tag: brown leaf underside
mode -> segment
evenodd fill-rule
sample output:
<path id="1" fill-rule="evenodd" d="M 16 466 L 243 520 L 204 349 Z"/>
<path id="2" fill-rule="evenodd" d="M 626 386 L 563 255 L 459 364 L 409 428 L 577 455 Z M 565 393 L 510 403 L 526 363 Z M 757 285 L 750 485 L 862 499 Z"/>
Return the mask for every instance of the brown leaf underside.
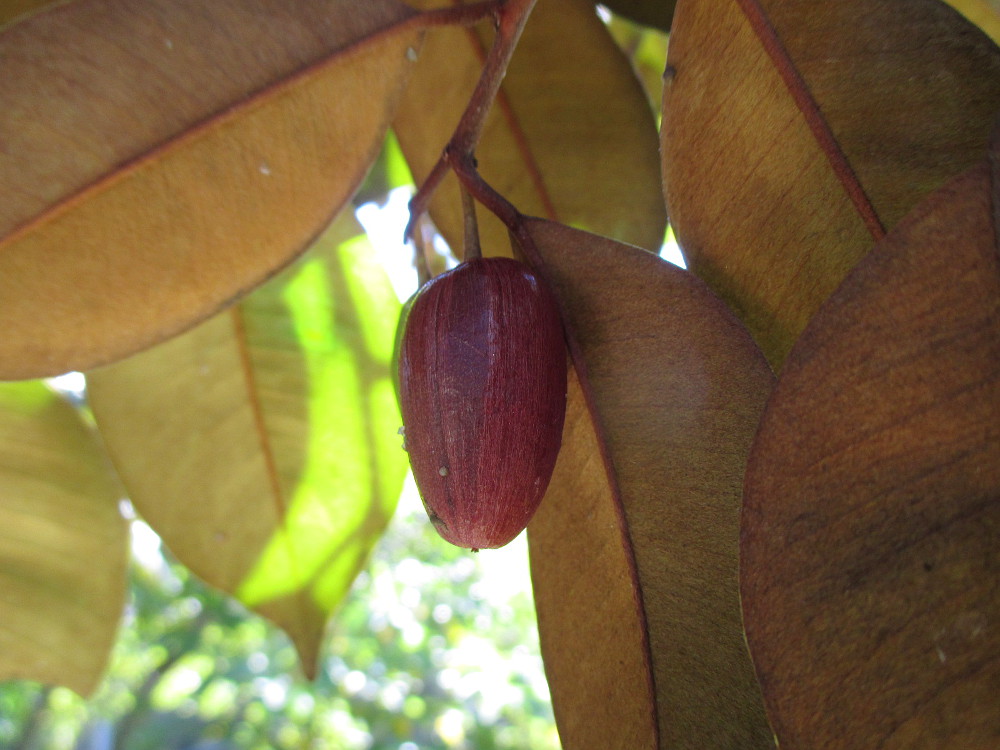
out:
<path id="1" fill-rule="evenodd" d="M 638 249 L 542 220 L 529 220 L 526 229 L 544 258 L 545 268 L 561 302 L 570 340 L 575 342 L 581 379 L 593 402 L 593 417 L 572 411 L 567 432 L 562 465 L 529 532 L 542 643 L 561 732 L 567 747 L 648 747 L 622 731 L 623 722 L 607 724 L 609 692 L 628 682 L 640 742 L 651 740 L 640 713 L 651 666 L 661 748 L 740 748 L 773 746 L 744 643 L 737 592 L 738 521 L 745 456 L 773 377 L 757 347 L 720 301 L 694 276 Z M 644 674 L 635 672 L 635 606 L 645 615 L 651 659 Z M 577 505 L 582 497 L 599 507 L 586 517 L 585 542 L 563 524 L 588 512 Z M 617 612 L 622 632 L 614 636 L 615 623 L 579 623 L 578 618 L 606 618 L 608 609 Z M 559 611 L 569 590 L 581 599 L 570 606 L 576 618 Z M 629 542 L 634 552 L 637 587 L 626 572 Z M 596 441 L 602 441 L 610 464 L 602 467 Z M 624 517 L 625 531 L 617 524 L 615 506 Z M 615 564 L 598 567 L 591 555 Z"/>
<path id="2" fill-rule="evenodd" d="M 0 99 L 5 103 L 0 115 L 0 183 L 7 198 L 0 207 L 0 325 L 6 333 L 0 345 L 0 378 L 24 378 L 86 368 L 118 358 L 183 330 L 246 292 L 305 248 L 353 192 L 378 149 L 421 33 L 408 21 L 414 11 L 392 0 L 359 5 L 343 0 L 304 4 L 176 1 L 80 0 L 48 9 L 6 29 L 0 37 Z"/>
<path id="3" fill-rule="evenodd" d="M 919 200 L 982 157 L 993 118 L 1000 107 L 1000 53 L 989 38 L 937 0 L 855 0 L 817 4 L 777 0 L 681 0 L 675 15 L 665 84 L 661 135 L 664 191 L 674 228 L 691 267 L 733 307 L 777 368 L 805 325 L 854 264 Z"/>
<path id="4" fill-rule="evenodd" d="M 1000 632 L 994 625 L 1000 617 L 1000 558 L 995 541 L 1000 537 L 1000 268 L 997 243 L 997 185 L 983 163 L 926 200 L 861 263 L 819 313 L 793 351 L 762 422 L 749 462 L 742 548 L 742 590 L 748 638 L 781 747 L 988 748 L 1000 745 Z"/>
<path id="5" fill-rule="evenodd" d="M 528 528 L 533 589 L 546 670 L 562 746 L 568 750 L 587 747 L 644 749 L 657 747 L 658 730 L 645 626 L 630 547 L 622 541 L 622 520 L 602 457 L 601 448 L 575 372 L 571 369 L 562 446 L 549 490 Z"/>

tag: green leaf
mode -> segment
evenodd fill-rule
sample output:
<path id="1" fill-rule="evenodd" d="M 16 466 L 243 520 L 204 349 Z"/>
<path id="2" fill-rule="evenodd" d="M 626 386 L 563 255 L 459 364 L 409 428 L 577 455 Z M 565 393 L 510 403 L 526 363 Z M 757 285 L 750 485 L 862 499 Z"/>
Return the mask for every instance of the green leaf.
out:
<path id="1" fill-rule="evenodd" d="M 99 447 L 73 407 L 38 381 L 0 384 L 0 584 L 0 601 L 4 602 L 0 622 L 0 679 L 29 679 L 68 687 L 85 696 L 93 691 L 103 672 L 124 604 L 128 530 L 117 508 L 121 492 Z"/>
<path id="2" fill-rule="evenodd" d="M 312 673 L 325 620 L 343 596 L 394 510 L 407 465 L 397 432 L 400 423 L 389 372 L 399 303 L 365 239 L 359 237 L 352 217 L 344 217 L 300 261 L 231 309 L 184 335 L 130 359 L 87 374 L 96 420 L 136 507 L 178 557 L 197 574 L 278 623 L 294 640 L 306 671 Z"/>
<path id="3" fill-rule="evenodd" d="M 600 4 L 605 5 L 614 12 L 622 15 L 638 23 L 658 28 L 664 31 L 670 31 L 676 0 L 606 0 Z"/>
<path id="4" fill-rule="evenodd" d="M 387 134 L 382 150 L 352 201 L 356 207 L 370 201 L 383 202 L 388 193 L 395 188 L 413 184 L 413 179 L 394 132 L 390 130 Z"/>

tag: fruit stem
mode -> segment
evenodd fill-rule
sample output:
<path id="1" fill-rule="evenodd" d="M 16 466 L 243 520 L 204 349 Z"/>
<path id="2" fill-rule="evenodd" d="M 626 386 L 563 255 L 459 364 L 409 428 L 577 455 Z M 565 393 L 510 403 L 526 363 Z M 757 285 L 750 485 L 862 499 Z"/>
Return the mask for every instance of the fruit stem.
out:
<path id="1" fill-rule="evenodd" d="M 463 260 L 467 261 L 482 257 L 474 198 L 464 184 L 461 189 L 464 223 L 464 235 Z"/>
<path id="2" fill-rule="evenodd" d="M 519 40 L 525 24 L 537 0 L 502 0 L 497 3 L 491 3 L 496 32 L 493 44 L 489 52 L 479 79 L 462 116 L 442 154 L 414 197 L 410 200 L 410 218 L 404 233 L 405 240 L 411 237 L 417 218 L 426 211 L 431 197 L 443 178 L 456 162 L 471 159 L 482 133 L 486 118 L 498 93 L 511 58 Z M 485 4 L 478 4 L 467 8 L 475 8 Z M 482 18 L 488 17 L 489 13 L 483 13 Z"/>
<path id="3" fill-rule="evenodd" d="M 413 239 L 414 243 L 414 266 L 417 272 L 418 282 L 418 288 L 423 286 L 432 276 L 428 263 L 429 241 L 424 227 L 422 227 L 415 234 Z"/>
<path id="4" fill-rule="evenodd" d="M 483 205 L 492 213 L 498 217 L 511 233 L 518 235 L 519 229 L 523 223 L 523 217 L 514 205 L 483 179 L 478 171 L 475 159 L 471 155 L 461 159 L 454 159 L 451 164 L 464 192 Z M 537 259 L 531 258 L 532 262 Z"/>

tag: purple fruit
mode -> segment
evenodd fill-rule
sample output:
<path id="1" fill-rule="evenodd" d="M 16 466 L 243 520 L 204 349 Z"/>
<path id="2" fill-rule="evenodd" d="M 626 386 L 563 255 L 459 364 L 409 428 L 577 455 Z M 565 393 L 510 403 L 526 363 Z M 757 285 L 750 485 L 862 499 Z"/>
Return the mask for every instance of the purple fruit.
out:
<path id="1" fill-rule="evenodd" d="M 465 262 L 428 282 L 417 294 L 407 317 L 399 351 L 400 400 L 407 448 L 414 476 L 430 518 L 441 537 L 458 546 L 475 549 L 503 547 L 525 528 L 536 510 L 549 483 L 561 443 L 566 400 L 567 362 L 561 322 L 556 299 L 543 280 L 524 264 L 505 258 L 480 258 Z"/>

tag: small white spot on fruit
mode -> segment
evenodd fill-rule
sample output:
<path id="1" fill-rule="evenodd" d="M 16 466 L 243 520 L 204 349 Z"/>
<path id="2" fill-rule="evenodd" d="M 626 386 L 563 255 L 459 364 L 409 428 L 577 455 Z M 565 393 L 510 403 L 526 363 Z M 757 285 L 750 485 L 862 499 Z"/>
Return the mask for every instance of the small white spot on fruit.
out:
<path id="1" fill-rule="evenodd" d="M 447 477 L 449 474 L 449 469 L 445 466 L 441 466 L 438 471 L 439 475 L 443 477 Z"/>
<path id="2" fill-rule="evenodd" d="M 271 171 L 269 166 L 265 163 L 260 163 L 259 170 L 262 175 L 269 176 L 271 175 Z"/>
<path id="3" fill-rule="evenodd" d="M 164 40 L 164 44 L 167 50 L 172 50 L 174 46 L 172 40 L 168 38 Z"/>
<path id="4" fill-rule="evenodd" d="M 406 53 L 407 59 L 412 62 L 416 62 L 418 58 L 418 54 L 415 48 L 411 47 L 408 47 Z"/>

